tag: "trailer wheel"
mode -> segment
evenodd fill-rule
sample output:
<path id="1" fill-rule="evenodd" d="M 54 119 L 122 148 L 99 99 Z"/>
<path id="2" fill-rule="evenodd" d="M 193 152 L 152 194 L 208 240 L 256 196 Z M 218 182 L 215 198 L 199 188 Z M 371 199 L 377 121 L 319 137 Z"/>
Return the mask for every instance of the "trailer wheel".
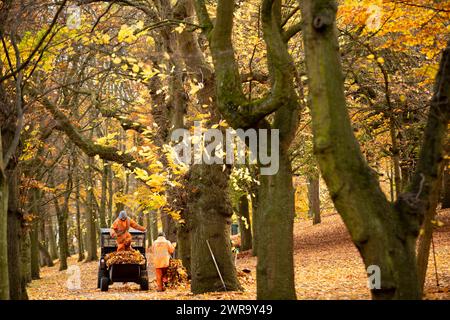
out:
<path id="1" fill-rule="evenodd" d="M 149 289 L 149 285 L 148 278 L 146 277 L 142 277 L 140 281 L 140 288 L 141 290 L 146 291 Z"/>
<path id="2" fill-rule="evenodd" d="M 105 277 L 102 277 L 100 283 L 100 287 L 101 291 L 108 291 L 109 282 L 109 278 Z"/>
<path id="3" fill-rule="evenodd" d="M 103 273 L 101 269 L 99 267 L 98 275 L 97 288 L 100 288 L 101 286 L 101 280 Z"/>

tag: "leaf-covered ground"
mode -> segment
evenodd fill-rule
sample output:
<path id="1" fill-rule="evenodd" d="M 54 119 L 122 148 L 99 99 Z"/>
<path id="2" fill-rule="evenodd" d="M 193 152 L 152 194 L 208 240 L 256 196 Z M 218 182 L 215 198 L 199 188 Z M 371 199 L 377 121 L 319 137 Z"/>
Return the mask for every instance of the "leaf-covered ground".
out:
<path id="1" fill-rule="evenodd" d="M 348 234 L 339 216 L 335 214 L 323 217 L 321 225 L 312 226 L 310 221 L 300 221 L 295 224 L 295 264 L 296 286 L 297 295 L 299 299 L 370 299 L 364 267 L 361 259 L 356 249 L 351 242 Z M 155 289 L 154 276 L 151 265 L 149 275 L 151 282 L 149 292 L 141 292 L 137 284 L 113 284 L 107 292 L 100 292 L 96 287 L 98 262 L 78 263 L 75 255 L 69 259 L 69 265 L 78 265 L 81 270 L 81 290 L 68 290 L 67 285 L 68 273 L 58 271 L 58 263 L 54 267 L 41 269 L 41 279 L 33 281 L 28 288 L 29 299 L 145 299 L 149 300 L 156 299 L 256 299 L 256 259 L 247 252 L 243 252 L 237 260 L 238 271 L 246 268 L 252 271 L 248 274 L 239 271 L 241 282 L 246 291 L 242 292 L 229 292 L 194 295 L 189 291 L 189 285 L 175 289 L 169 289 L 165 292 L 159 294 Z M 439 283 L 437 287 L 433 256 L 430 256 L 426 287 L 426 299 L 450 299 L 450 210 L 440 211 L 437 218 L 445 224 L 436 229 L 434 240 Z"/>

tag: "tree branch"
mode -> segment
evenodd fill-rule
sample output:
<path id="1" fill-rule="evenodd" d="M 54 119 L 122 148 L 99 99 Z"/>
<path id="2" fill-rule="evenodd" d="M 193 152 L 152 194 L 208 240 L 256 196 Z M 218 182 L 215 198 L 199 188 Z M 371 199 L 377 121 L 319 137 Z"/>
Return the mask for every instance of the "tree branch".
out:
<path id="1" fill-rule="evenodd" d="M 290 101 L 294 93 L 292 89 L 294 65 L 288 52 L 280 30 L 279 10 L 273 12 L 273 5 L 279 0 L 264 0 L 261 12 L 264 37 L 268 50 L 272 88 L 270 92 L 265 98 L 248 102 L 242 90 L 242 81 L 236 61 L 231 37 L 233 24 L 235 1 L 219 0 L 217 6 L 216 23 L 208 35 L 209 42 L 215 68 L 218 105 L 220 111 L 234 128 L 245 128 L 254 126 L 268 115 L 276 111 Z M 204 0 L 195 0 L 197 16 L 204 21 L 206 8 Z"/>
<path id="2" fill-rule="evenodd" d="M 144 169 L 144 166 L 138 162 L 136 160 L 132 155 L 120 152 L 119 150 L 113 147 L 105 146 L 94 143 L 82 136 L 78 129 L 73 125 L 66 115 L 57 108 L 47 97 L 43 97 L 41 101 L 45 109 L 49 111 L 58 123 L 57 129 L 64 132 L 73 143 L 82 150 L 88 156 L 92 157 L 97 155 L 104 160 L 111 161 L 119 163 L 132 170 L 136 168 L 140 168 Z"/>
<path id="3" fill-rule="evenodd" d="M 20 141 L 20 137 L 23 125 L 23 109 L 22 107 L 23 103 L 22 90 L 22 86 L 23 72 L 19 71 L 15 81 L 16 93 L 16 102 L 15 100 L 17 122 L 15 131 L 13 139 L 10 145 L 7 150 L 3 156 L 3 165 L 7 168 L 8 164 L 14 153 L 15 153 Z M 19 68 L 21 61 L 20 56 L 20 52 L 16 42 L 14 36 L 10 36 L 15 53 L 16 59 L 16 67 Z"/>
<path id="4" fill-rule="evenodd" d="M 206 5 L 204 0 L 194 0 L 194 4 L 196 13 L 200 23 L 204 32 L 208 33 L 212 30 L 214 26 L 211 20 L 207 10 Z"/>

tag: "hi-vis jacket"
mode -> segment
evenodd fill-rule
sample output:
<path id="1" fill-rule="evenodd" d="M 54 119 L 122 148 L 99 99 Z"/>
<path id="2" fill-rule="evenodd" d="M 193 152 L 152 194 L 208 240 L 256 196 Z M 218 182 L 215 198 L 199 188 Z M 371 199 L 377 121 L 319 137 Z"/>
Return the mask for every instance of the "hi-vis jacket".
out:
<path id="1" fill-rule="evenodd" d="M 161 236 L 154 241 L 152 246 L 153 252 L 153 260 L 155 268 L 165 268 L 169 266 L 170 255 L 174 252 L 174 247 L 170 241 L 166 240 L 166 238 Z"/>
<path id="2" fill-rule="evenodd" d="M 126 249 L 130 246 L 132 238 L 131 234 L 128 231 L 130 226 L 136 230 L 145 231 L 145 228 L 136 223 L 133 219 L 128 218 L 124 220 L 117 218 L 114 222 L 111 228 L 111 235 L 117 235 L 117 241 L 118 247 L 117 251 L 121 251 Z"/>

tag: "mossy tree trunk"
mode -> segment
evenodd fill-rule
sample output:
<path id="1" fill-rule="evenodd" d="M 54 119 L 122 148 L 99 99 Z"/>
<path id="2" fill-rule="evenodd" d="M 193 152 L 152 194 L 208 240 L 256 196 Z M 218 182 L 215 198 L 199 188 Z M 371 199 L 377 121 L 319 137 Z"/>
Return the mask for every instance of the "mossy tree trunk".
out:
<path id="1" fill-rule="evenodd" d="M 107 213 L 107 209 L 106 205 L 107 201 L 107 193 L 108 171 L 108 165 L 106 161 L 103 161 L 102 179 L 101 182 L 101 195 L 99 213 L 99 218 L 100 228 L 106 228 L 107 226 L 106 217 Z"/>
<path id="2" fill-rule="evenodd" d="M 426 211 L 435 210 L 434 195 L 438 192 L 439 180 L 442 171 L 443 147 L 445 141 L 449 114 L 450 76 L 449 49 L 444 50 L 444 54 L 437 80 L 436 91 L 432 101 L 425 135 L 417 170 L 407 191 L 399 196 L 396 203 L 390 203 L 382 192 L 375 173 L 369 167 L 363 157 L 358 143 L 353 133 L 346 105 L 335 21 L 337 4 L 330 0 L 308 0 L 300 2 L 304 23 L 303 28 L 314 140 L 314 152 L 318 160 L 322 175 L 327 185 L 332 199 L 364 261 L 366 267 L 373 265 L 379 266 L 381 271 L 381 289 L 371 289 L 373 299 L 421 299 L 421 293 L 415 255 L 415 243 Z"/>
<path id="3" fill-rule="evenodd" d="M 31 237 L 30 233 L 32 232 L 28 232 L 26 233 L 25 233 L 22 239 L 21 250 L 21 265 L 22 269 L 21 272 L 20 272 L 23 278 L 23 281 L 27 284 L 32 281 L 32 277 L 31 254 Z M 39 267 L 39 254 L 38 256 L 38 269 Z M 38 274 L 38 278 L 35 279 L 39 279 L 39 272 Z"/>
<path id="4" fill-rule="evenodd" d="M 156 240 L 158 232 L 157 217 L 157 212 L 152 210 L 146 214 L 147 237 L 148 241 L 148 247 L 152 247 L 151 246 L 154 240 Z"/>
<path id="5" fill-rule="evenodd" d="M 40 243 L 38 244 L 40 252 L 40 253 L 42 257 L 42 265 L 45 266 L 51 267 L 55 265 L 54 264 L 50 254 L 47 247 L 42 243 Z"/>
<path id="6" fill-rule="evenodd" d="M 8 263 L 10 300 L 27 300 L 28 298 L 26 290 L 26 284 L 21 274 L 22 267 L 21 266 L 21 244 L 23 235 L 22 224 L 22 213 L 19 209 L 18 201 L 19 199 L 19 178 L 18 167 L 8 170 L 7 171 L 7 178 L 9 185 L 8 221 L 7 225 L 8 243 Z"/>
<path id="7" fill-rule="evenodd" d="M 68 175 L 67 177 L 66 190 L 64 194 L 63 203 L 61 207 L 59 200 L 55 195 L 54 200 L 55 211 L 57 216 L 58 226 L 59 252 L 59 260 L 60 264 L 59 269 L 60 271 L 68 269 L 67 258 L 69 257 L 68 234 L 68 221 L 69 201 L 73 183 L 72 180 L 72 175 L 70 162 L 69 161 Z"/>
<path id="8" fill-rule="evenodd" d="M 232 211 L 228 197 L 224 191 L 228 186 L 227 176 L 219 174 L 223 170 L 221 165 L 193 165 L 190 172 L 189 182 L 197 189 L 189 194 L 192 198 L 188 200 L 188 211 L 194 213 L 189 222 L 192 228 L 191 237 L 191 289 L 193 293 L 201 293 L 213 291 L 226 291 L 241 290 L 241 287 L 237 279 L 236 272 L 231 254 L 230 231 Z M 220 278 L 219 271 L 223 279 L 225 288 Z M 218 271 L 216 268 L 213 257 L 217 263 Z M 201 180 L 208 181 L 208 183 L 202 183 Z"/>
<path id="9" fill-rule="evenodd" d="M 33 280 L 40 278 L 40 267 L 39 258 L 40 254 L 39 245 L 39 234 L 40 226 L 43 222 L 42 220 L 42 216 L 40 212 L 40 198 L 41 192 L 37 189 L 33 189 L 31 192 L 32 210 L 32 214 L 34 215 L 31 227 L 30 234 L 30 262 L 31 276 Z"/>
<path id="10" fill-rule="evenodd" d="M 75 178 L 75 196 L 76 218 L 76 234 L 78 245 L 78 260 L 79 262 L 84 260 L 85 258 L 83 241 L 82 232 L 82 223 L 81 208 L 80 201 L 81 203 L 80 186 L 80 178 L 79 171 L 77 170 Z"/>
<path id="11" fill-rule="evenodd" d="M 191 264 L 190 272 L 192 279 L 192 291 L 197 293 L 212 291 L 225 290 L 215 267 L 206 241 L 208 241 L 215 257 L 226 286 L 227 290 L 241 290 L 234 266 L 230 243 L 230 220 L 232 213 L 229 196 L 226 192 L 230 171 L 222 169 L 222 165 L 197 164 L 191 167 L 187 179 L 188 189 L 187 202 L 186 223 L 180 230 L 180 237 L 190 241 L 191 247 L 185 246 L 179 248 L 179 252 L 185 264 Z M 199 105 L 204 106 L 211 115 L 211 123 L 217 123 L 221 119 L 216 100 L 214 72 L 208 64 L 200 47 L 197 34 L 185 29 L 178 37 L 179 50 L 184 61 L 184 65 L 192 82 L 202 85 L 197 95 Z M 174 9 L 174 18 L 179 19 L 185 19 L 190 23 L 194 13 L 193 1 L 189 0 L 178 1 Z M 217 188 L 215 184 L 221 185 L 224 189 Z M 208 263 L 204 266 L 205 258 Z"/>
<path id="12" fill-rule="evenodd" d="M 2 157 L 0 161 L 0 207 L 0 221 L 1 225 L 0 230 L 0 294 L 2 298 L 16 300 L 23 300 L 28 299 L 26 288 L 26 283 L 22 274 L 21 260 L 22 224 L 22 220 L 23 216 L 19 206 L 20 194 L 20 175 L 17 166 L 21 151 L 20 140 L 20 136 L 23 124 L 23 97 L 22 93 L 23 83 L 23 72 L 19 71 L 13 80 L 15 80 L 7 90 L 4 82 L 0 82 L 0 108 L 2 111 L 0 114 L 0 153 Z M 15 52 L 16 68 L 21 64 L 20 53 L 14 37 L 10 37 Z M 11 2 L 7 2 L 2 13 L 7 14 L 3 18 L 7 17 Z M 3 69 L 0 65 L 0 74 L 3 74 Z M 11 89 L 15 86 L 15 90 Z"/>
<path id="13" fill-rule="evenodd" d="M 261 6 L 261 22 L 264 40 L 266 44 L 271 87 L 270 93 L 263 99 L 249 102 L 243 92 L 242 81 L 238 68 L 231 38 L 233 22 L 234 1 L 218 0 L 215 24 L 211 21 L 204 0 L 195 0 L 195 7 L 198 18 L 208 39 L 215 69 L 215 80 L 217 104 L 221 115 L 233 128 L 279 129 L 280 150 L 270 147 L 268 152 L 279 153 L 279 171 L 273 175 L 260 177 L 259 202 L 254 221 L 257 238 L 256 246 L 258 259 L 257 276 L 257 299 L 295 299 L 293 256 L 292 252 L 294 203 L 291 170 L 287 155 L 298 123 L 300 104 L 294 85 L 296 73 L 292 58 L 287 50 L 287 42 L 294 33 L 284 30 L 281 25 L 281 0 L 263 0 Z M 270 124 L 267 119 L 268 115 L 274 115 Z M 267 250 L 268 246 L 277 248 L 277 250 Z"/>
<path id="14" fill-rule="evenodd" d="M 258 251 L 257 280 L 258 299 L 291 299 L 295 296 L 293 262 L 293 231 L 294 209 L 294 191 L 292 183 L 292 175 L 290 163 L 287 155 L 280 152 L 280 163 L 278 173 L 272 176 L 261 176 L 260 198 L 256 222 L 256 227 L 258 231 L 257 253 Z"/>

